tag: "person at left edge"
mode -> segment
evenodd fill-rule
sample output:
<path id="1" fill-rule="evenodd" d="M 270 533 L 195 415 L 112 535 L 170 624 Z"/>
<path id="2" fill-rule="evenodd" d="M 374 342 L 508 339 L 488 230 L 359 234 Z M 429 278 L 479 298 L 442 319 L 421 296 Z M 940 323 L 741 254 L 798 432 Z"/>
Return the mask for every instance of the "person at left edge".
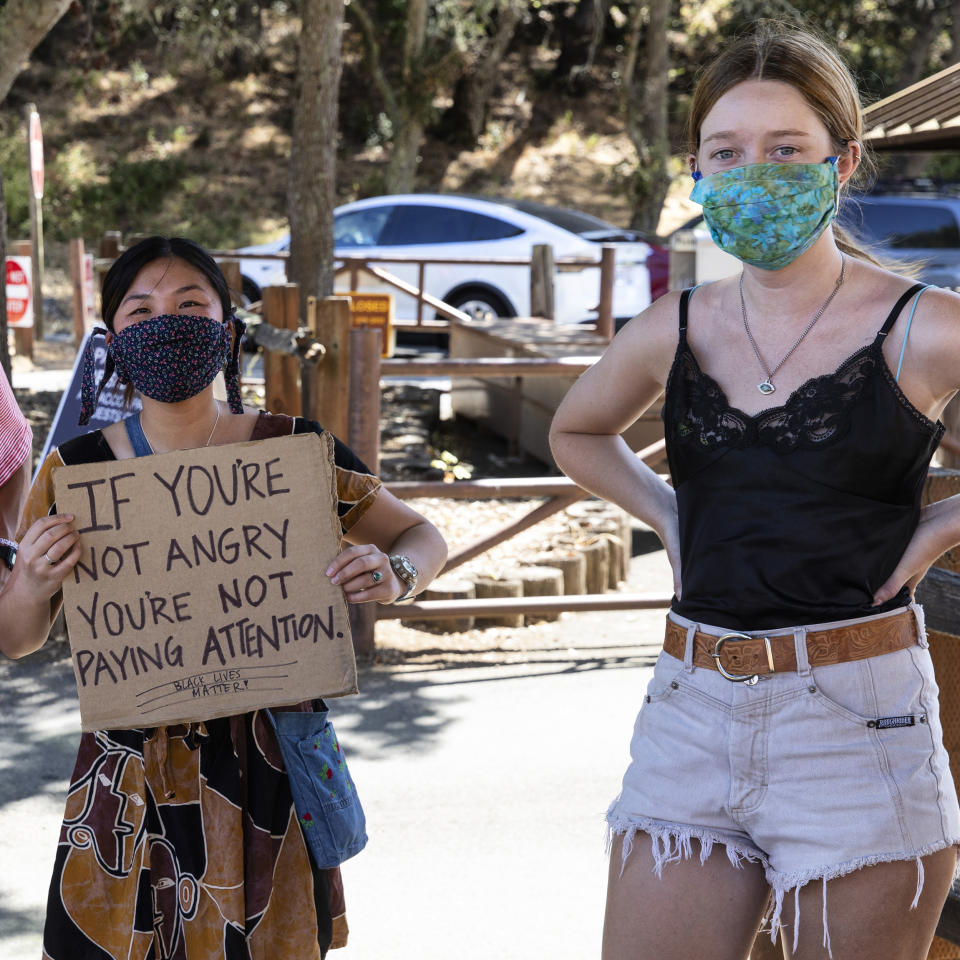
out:
<path id="1" fill-rule="evenodd" d="M 0 586 L 5 581 L 8 571 L 12 569 L 17 549 L 16 543 L 13 538 L 29 485 L 31 468 L 32 432 L 29 423 L 21 412 L 5 375 L 0 371 Z"/>
<path id="2" fill-rule="evenodd" d="M 276 739 L 263 710 L 186 725 L 84 733 L 69 791 L 47 907 L 44 935 L 45 960 L 139 960 L 148 956 L 237 960 L 314 960 L 347 940 L 340 871 L 317 869 L 306 850 Z M 237 359 L 242 323 L 232 316 L 228 288 L 219 267 L 203 249 L 187 239 L 151 237 L 124 251 L 104 278 L 101 304 L 109 350 L 105 381 L 113 373 L 140 393 L 143 413 L 62 444 L 44 463 L 30 493 L 20 529 L 54 511 L 52 474 L 62 464 L 101 462 L 323 429 L 311 421 L 259 412 L 240 404 Z M 335 460 L 340 522 L 348 544 L 325 572 L 351 603 L 393 601 L 427 585 L 446 559 L 445 541 L 427 520 L 392 496 L 348 448 L 336 440 Z M 59 585 L 43 572 L 56 571 L 61 581 L 75 561 L 55 553 L 44 559 L 45 543 L 25 539 L 13 574 L 34 585 L 16 618 L 17 633 L 0 641 L 6 655 L 21 656 L 41 646 L 61 600 Z M 84 376 L 82 418 L 95 407 L 92 355 Z M 229 402 L 214 399 L 212 381 L 225 364 Z M 280 709 L 309 712 L 315 704 L 307 702 Z"/>

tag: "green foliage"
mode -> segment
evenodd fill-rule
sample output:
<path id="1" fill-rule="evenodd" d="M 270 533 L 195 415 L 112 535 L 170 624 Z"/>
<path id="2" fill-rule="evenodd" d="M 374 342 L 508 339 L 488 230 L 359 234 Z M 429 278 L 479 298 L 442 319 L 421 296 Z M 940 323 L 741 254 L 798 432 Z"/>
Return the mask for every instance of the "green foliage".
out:
<path id="1" fill-rule="evenodd" d="M 74 236 L 97 236 L 107 229 L 135 230 L 142 232 L 144 224 L 150 223 L 162 208 L 169 193 L 177 190 L 184 175 L 184 161 L 179 157 L 117 162 L 111 167 L 107 176 L 85 181 L 72 179 L 64 164 L 54 163 L 51 180 L 49 227 L 55 237 L 62 240 Z"/>
<path id="2" fill-rule="evenodd" d="M 0 125 L 0 167 L 4 182 L 3 186 L 7 210 L 8 236 L 13 239 L 29 237 L 29 173 L 26 138 L 20 123 L 12 123 L 8 120 Z"/>

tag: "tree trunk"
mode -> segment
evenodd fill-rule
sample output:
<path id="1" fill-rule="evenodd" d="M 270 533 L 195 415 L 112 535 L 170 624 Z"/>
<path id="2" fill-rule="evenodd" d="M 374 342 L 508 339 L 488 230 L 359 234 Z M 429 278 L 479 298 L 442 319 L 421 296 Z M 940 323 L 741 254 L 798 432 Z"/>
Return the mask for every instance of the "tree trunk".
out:
<path id="1" fill-rule="evenodd" d="M 341 73 L 341 37 L 343 22 L 343 3 L 339 0 L 301 0 L 301 28 L 299 48 L 298 93 L 295 109 L 289 173 L 288 202 L 291 238 L 288 274 L 290 280 L 300 285 L 300 317 L 305 317 L 306 297 L 327 297 L 333 292 L 333 219 L 338 121 L 338 97 Z"/>
<path id="2" fill-rule="evenodd" d="M 425 124 L 408 109 L 401 108 L 399 122 L 395 124 L 390 159 L 384 175 L 385 193 L 389 194 L 414 192 L 414 187 L 420 146 Z"/>
<path id="3" fill-rule="evenodd" d="M 458 80 L 454 94 L 454 103 L 443 118 L 442 129 L 449 137 L 469 149 L 475 146 L 486 125 L 487 109 L 500 74 L 500 67 L 523 13 L 523 8 L 518 0 L 504 0 L 499 4 L 496 32 L 474 59 L 474 66 Z"/>
<path id="4" fill-rule="evenodd" d="M 393 128 L 392 152 L 385 175 L 385 193 L 408 193 L 413 191 L 419 150 L 430 102 L 430 94 L 424 87 L 423 56 L 426 38 L 428 7 L 427 0 L 408 0 L 407 8 L 401 88 L 396 116 L 391 117 Z"/>
<path id="5" fill-rule="evenodd" d="M 623 80 L 624 85 L 623 104 L 627 130 L 637 152 L 638 162 L 633 175 L 631 227 L 655 234 L 670 181 L 668 169 L 670 150 L 667 122 L 669 63 L 667 28 L 670 11 L 670 0 L 651 0 L 647 5 L 635 0 Z M 644 8 L 649 9 L 649 19 L 646 26 L 645 51 L 643 70 L 637 75 Z"/>
<path id="6" fill-rule="evenodd" d="M 575 81 L 579 75 L 591 68 L 594 62 L 603 37 L 604 26 L 608 11 L 609 0 L 579 0 L 571 15 L 560 20 L 558 30 L 561 40 L 559 54 L 553 74 L 559 79 Z"/>
<path id="7" fill-rule="evenodd" d="M 950 56 L 953 62 L 960 61 L 960 0 L 952 0 L 950 7 L 950 26 L 951 48 Z"/>
<path id="8" fill-rule="evenodd" d="M 71 5 L 71 0 L 8 0 L 0 10 L 0 48 L 4 52 L 0 65 L 0 104 L 5 99 L 13 83 L 31 53 Z M 0 291 L 0 365 L 10 379 L 10 365 L 5 288 L 6 210 L 2 176 L 0 172 L 0 263 L 4 270 Z"/>
<path id="9" fill-rule="evenodd" d="M 898 91 L 917 82 L 923 78 L 926 66 L 930 58 L 931 51 L 944 25 L 948 11 L 954 6 L 948 0 L 936 0 L 929 9 L 924 10 L 918 15 L 913 38 L 906 50 L 896 87 Z"/>
<path id="10" fill-rule="evenodd" d="M 32 51 L 71 5 L 71 0 L 9 0 L 0 10 L 0 48 L 4 52 L 0 64 L 0 103 L 5 99 L 13 83 Z"/>

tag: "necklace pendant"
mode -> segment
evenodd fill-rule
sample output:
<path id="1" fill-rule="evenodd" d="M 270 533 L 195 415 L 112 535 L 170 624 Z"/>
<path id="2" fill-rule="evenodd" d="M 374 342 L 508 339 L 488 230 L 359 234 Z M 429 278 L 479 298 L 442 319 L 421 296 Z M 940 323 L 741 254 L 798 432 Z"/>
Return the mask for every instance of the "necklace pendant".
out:
<path id="1" fill-rule="evenodd" d="M 769 378 L 757 385 L 758 392 L 764 395 L 768 395 L 774 393 L 776 388 Z"/>

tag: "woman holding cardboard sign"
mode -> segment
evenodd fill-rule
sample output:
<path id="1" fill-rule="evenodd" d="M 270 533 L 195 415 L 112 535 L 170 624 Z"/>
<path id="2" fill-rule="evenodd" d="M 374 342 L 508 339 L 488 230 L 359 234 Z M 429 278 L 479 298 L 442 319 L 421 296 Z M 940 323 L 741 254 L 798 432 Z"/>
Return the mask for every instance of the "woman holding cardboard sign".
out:
<path id="1" fill-rule="evenodd" d="M 94 956 L 130 960 L 146 956 L 213 957 L 289 960 L 324 956 L 328 948 L 347 942 L 340 871 L 310 856 L 303 838 L 314 822 L 292 806 L 291 787 L 272 726 L 279 716 L 310 713 L 315 705 L 308 702 L 270 712 L 263 710 L 178 726 L 85 733 L 69 793 L 47 913 L 43 947 L 49 960 Z M 150 454 L 322 431 L 316 423 L 252 410 L 241 405 L 236 367 L 242 323 L 232 315 L 226 282 L 214 261 L 192 241 L 153 237 L 124 252 L 104 278 L 102 302 L 108 348 L 107 380 L 113 374 L 142 395 L 142 413 L 61 445 L 43 465 L 29 497 L 21 529 L 50 514 L 24 538 L 6 603 L 15 599 L 19 634 L 0 638 L 0 649 L 9 656 L 21 656 L 41 646 L 60 601 L 59 586 L 80 557 L 67 518 L 54 517 L 53 474 L 62 465 L 104 463 Z M 350 449 L 334 441 L 334 467 L 340 527 L 348 544 L 324 571 L 350 602 L 392 602 L 422 589 L 442 566 L 447 548 L 432 524 L 389 494 Z M 211 382 L 226 367 L 228 403 L 215 400 Z M 86 417 L 96 405 L 91 363 L 84 385 Z M 338 756 L 340 746 L 326 734 Z"/>

